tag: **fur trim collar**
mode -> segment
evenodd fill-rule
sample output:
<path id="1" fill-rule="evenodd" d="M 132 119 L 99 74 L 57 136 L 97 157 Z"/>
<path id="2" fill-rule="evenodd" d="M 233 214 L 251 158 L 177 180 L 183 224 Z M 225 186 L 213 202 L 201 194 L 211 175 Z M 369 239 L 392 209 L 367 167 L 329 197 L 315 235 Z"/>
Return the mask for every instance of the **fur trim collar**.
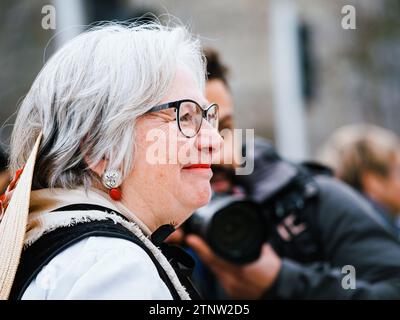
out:
<path id="1" fill-rule="evenodd" d="M 143 242 L 150 250 L 167 274 L 182 300 L 189 300 L 190 298 L 185 288 L 180 282 L 174 270 L 166 258 L 159 249 L 151 242 L 149 229 L 132 213 L 124 207 L 117 206 L 109 200 L 104 197 L 101 193 L 93 190 L 86 193 L 84 189 L 66 190 L 56 189 L 52 190 L 46 189 L 32 191 L 29 219 L 24 244 L 25 247 L 30 246 L 44 234 L 61 227 L 71 226 L 80 223 L 110 219 L 122 225 L 129 230 Z M 125 220 L 116 214 L 112 214 L 101 211 L 94 210 L 84 211 L 65 211 L 49 212 L 55 209 L 73 203 L 91 203 L 105 206 L 121 213 L 131 221 Z M 145 236 L 143 228 L 147 231 Z"/>

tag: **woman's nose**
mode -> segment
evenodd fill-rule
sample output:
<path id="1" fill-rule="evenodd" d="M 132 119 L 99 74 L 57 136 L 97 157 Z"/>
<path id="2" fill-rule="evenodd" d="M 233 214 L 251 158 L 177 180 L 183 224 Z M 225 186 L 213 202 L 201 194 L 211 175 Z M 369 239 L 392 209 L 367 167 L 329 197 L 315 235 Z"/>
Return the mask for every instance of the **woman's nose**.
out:
<path id="1" fill-rule="evenodd" d="M 209 122 L 204 120 L 201 128 L 198 134 L 197 139 L 197 146 L 200 152 L 208 153 L 211 154 L 215 154 L 219 152 L 222 147 L 223 143 L 223 139 L 216 128 L 212 127 Z"/>

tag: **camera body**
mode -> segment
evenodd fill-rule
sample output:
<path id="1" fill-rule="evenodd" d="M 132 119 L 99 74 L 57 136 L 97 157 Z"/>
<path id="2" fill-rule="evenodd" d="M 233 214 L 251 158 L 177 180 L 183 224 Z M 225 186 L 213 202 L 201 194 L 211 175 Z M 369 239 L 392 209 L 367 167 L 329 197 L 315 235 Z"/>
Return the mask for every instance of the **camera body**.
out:
<path id="1" fill-rule="evenodd" d="M 307 164 L 299 166 L 291 165 L 296 170 L 294 175 L 292 170 L 285 180 L 277 180 L 265 179 L 257 180 L 253 187 L 259 193 L 241 194 L 222 194 L 214 193 L 209 204 L 197 210 L 185 224 L 183 229 L 187 233 L 194 233 L 202 237 L 216 254 L 226 260 L 236 264 L 246 264 L 256 260 L 260 255 L 263 244 L 268 241 L 272 233 L 276 231 L 277 225 L 290 215 L 301 217 L 307 206 L 318 193 L 318 188 L 313 178 L 314 173 L 322 173 L 322 167 Z"/>

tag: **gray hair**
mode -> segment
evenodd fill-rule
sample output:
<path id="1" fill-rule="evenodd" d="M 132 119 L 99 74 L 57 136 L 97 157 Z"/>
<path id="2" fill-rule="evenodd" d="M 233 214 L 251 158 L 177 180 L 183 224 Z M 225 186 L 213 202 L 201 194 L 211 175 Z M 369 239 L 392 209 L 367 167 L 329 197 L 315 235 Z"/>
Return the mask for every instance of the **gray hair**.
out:
<path id="1" fill-rule="evenodd" d="M 134 24 L 124 25 L 114 23 L 92 29 L 74 38 L 52 56 L 40 72 L 22 103 L 16 120 L 11 139 L 10 169 L 13 173 L 25 163 L 40 131 L 43 131 L 43 139 L 39 150 L 33 183 L 33 189 L 52 187 L 73 188 L 82 185 L 89 188 L 98 177 L 89 169 L 87 163 L 96 164 L 103 159 L 108 159 L 107 169 L 119 169 L 124 177 L 131 171 L 135 146 L 134 139 L 135 120 L 153 106 L 159 103 L 166 93 L 173 80 L 177 67 L 182 64 L 192 70 L 200 89 L 204 91 L 205 73 L 205 65 L 199 41 L 193 38 L 185 28 L 180 26 L 168 27 L 155 23 L 140 25 Z"/>

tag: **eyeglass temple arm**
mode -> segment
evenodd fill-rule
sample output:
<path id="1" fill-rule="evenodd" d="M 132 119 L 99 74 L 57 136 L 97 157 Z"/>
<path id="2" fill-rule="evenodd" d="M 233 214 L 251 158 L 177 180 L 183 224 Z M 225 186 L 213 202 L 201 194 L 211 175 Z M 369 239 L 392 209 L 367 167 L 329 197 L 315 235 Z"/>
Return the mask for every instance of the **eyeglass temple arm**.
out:
<path id="1" fill-rule="evenodd" d="M 174 105 L 170 103 L 166 103 L 164 104 L 163 104 L 156 106 L 153 107 L 149 110 L 146 112 L 154 112 L 164 110 L 169 108 L 173 108 L 174 106 Z"/>

